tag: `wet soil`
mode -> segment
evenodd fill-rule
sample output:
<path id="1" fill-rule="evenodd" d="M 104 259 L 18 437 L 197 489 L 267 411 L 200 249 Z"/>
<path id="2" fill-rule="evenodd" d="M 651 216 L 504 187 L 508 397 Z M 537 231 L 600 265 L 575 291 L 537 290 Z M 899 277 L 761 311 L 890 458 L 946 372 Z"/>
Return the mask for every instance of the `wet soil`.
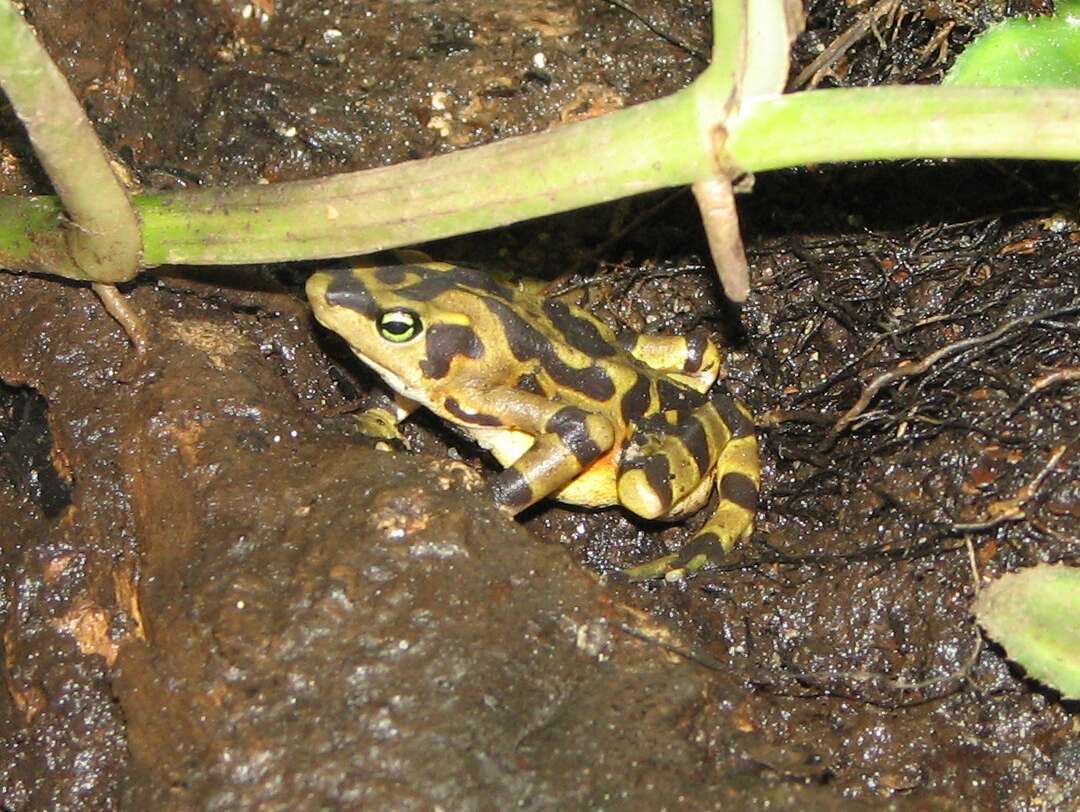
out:
<path id="1" fill-rule="evenodd" d="M 755 288 L 740 313 L 719 300 L 690 196 L 679 190 L 428 246 L 444 259 L 548 277 L 614 324 L 661 333 L 709 326 L 729 350 L 725 382 L 757 415 L 765 475 L 756 535 L 717 568 L 678 585 L 606 583 L 600 575 L 677 547 L 704 516 L 675 527 L 637 522 L 617 510 L 589 512 L 542 504 L 518 525 L 495 513 L 482 493 L 488 462 L 430 418 L 409 422 L 400 448 L 376 450 L 341 409 L 381 397 L 371 377 L 311 321 L 299 289 L 304 269 L 159 270 L 126 290 L 155 333 L 143 374 L 122 384 L 127 341 L 84 286 L 0 273 L 0 615 L 5 690 L 0 691 L 0 809 L 502 809 L 917 808 L 1067 810 L 1080 806 L 1080 719 L 1075 708 L 1024 677 L 974 626 L 968 607 L 985 579 L 1038 562 L 1079 560 L 1080 238 L 1075 171 L 1069 165 L 910 162 L 902 165 L 807 169 L 763 176 L 740 202 Z M 678 90 L 700 70 L 709 44 L 705 3 L 260 2 L 26 2 L 27 14 L 89 112 L 105 144 L 149 187 L 272 181 L 388 164 L 557 125 Z M 811 72 L 805 69 L 862 10 L 815 2 L 791 74 L 801 85 L 934 81 L 955 52 L 1002 8 L 897 4 L 851 49 Z M 14 194 L 49 190 L 11 116 L 0 106 L 0 191 Z M 857 414 L 850 411 L 877 377 L 926 358 L 924 365 L 888 380 Z"/>

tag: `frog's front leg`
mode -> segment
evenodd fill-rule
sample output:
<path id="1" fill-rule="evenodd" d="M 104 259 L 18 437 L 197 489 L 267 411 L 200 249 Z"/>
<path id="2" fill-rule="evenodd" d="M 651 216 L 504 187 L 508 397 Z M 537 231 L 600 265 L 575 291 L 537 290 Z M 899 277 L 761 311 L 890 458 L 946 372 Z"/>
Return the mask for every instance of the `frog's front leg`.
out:
<path id="1" fill-rule="evenodd" d="M 503 510 L 515 514 L 564 486 L 611 449 L 615 441 L 615 431 L 610 421 L 601 414 L 590 413 L 578 407 L 555 402 L 517 390 L 506 389 L 493 392 L 486 397 L 485 410 L 496 411 L 506 427 L 533 435 L 536 439 L 532 446 L 493 480 L 491 488 L 495 500 Z"/>

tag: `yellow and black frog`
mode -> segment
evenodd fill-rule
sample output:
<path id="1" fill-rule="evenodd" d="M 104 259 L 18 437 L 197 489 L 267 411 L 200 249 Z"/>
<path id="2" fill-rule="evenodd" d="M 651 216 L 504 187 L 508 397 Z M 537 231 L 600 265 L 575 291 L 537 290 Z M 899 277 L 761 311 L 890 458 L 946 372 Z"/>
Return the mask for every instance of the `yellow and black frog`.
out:
<path id="1" fill-rule="evenodd" d="M 679 552 L 624 571 L 631 579 L 676 578 L 699 569 L 751 534 L 761 474 L 753 422 L 747 410 L 715 383 L 720 363 L 718 348 L 704 335 L 677 336 L 619 335 L 585 311 L 556 298 L 544 298 L 501 283 L 484 272 L 416 257 L 402 264 L 319 271 L 309 278 L 306 289 L 317 320 L 334 332 L 397 393 L 399 422 L 420 404 L 464 430 L 506 468 L 490 482 L 494 500 L 511 515 L 548 496 L 570 504 L 592 507 L 619 505 L 646 519 L 680 519 L 703 507 L 716 483 L 719 495 L 716 511 L 704 526 Z"/>

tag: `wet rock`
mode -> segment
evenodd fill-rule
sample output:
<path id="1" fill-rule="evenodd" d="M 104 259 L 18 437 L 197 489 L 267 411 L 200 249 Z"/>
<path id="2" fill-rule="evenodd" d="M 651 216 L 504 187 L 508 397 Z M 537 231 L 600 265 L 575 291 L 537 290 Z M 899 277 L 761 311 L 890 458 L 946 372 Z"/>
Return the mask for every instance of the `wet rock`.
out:
<path id="1" fill-rule="evenodd" d="M 13 809 L 33 809 L 45 790 L 70 793 L 92 778 L 98 794 L 83 808 L 192 809 L 444 808 L 448 809 L 637 807 L 715 809 L 733 793 L 795 803 L 808 789 L 755 774 L 726 783 L 694 721 L 705 712 L 722 715 L 709 690 L 742 691 L 723 675 L 672 652 L 688 646 L 662 625 L 613 602 L 605 586 L 557 546 L 541 543 L 492 507 L 476 471 L 460 462 L 376 451 L 356 435 L 347 416 L 324 418 L 295 394 L 286 375 L 248 334 L 255 317 L 232 322 L 212 304 L 184 293 L 173 303 L 161 288 L 138 287 L 132 299 L 158 328 L 143 376 L 129 385 L 107 380 L 118 366 L 107 315 L 83 304 L 86 290 L 32 279 L 0 277 L 0 316 L 22 333 L 51 326 L 50 341 L 0 356 L 3 379 L 35 387 L 49 403 L 51 423 L 65 427 L 65 454 L 79 484 L 65 523 L 41 513 L 3 553 L 18 602 L 7 610 L 8 703 L 4 745 L 27 763 L 10 767 Z M 319 352 L 312 340 L 283 316 L 277 338 L 293 335 L 292 357 Z M 115 498 L 96 500 L 104 486 L 93 466 L 113 472 Z M 86 365 L 80 377 L 48 360 L 71 357 Z M 30 765 L 52 761 L 73 772 L 45 769 L 35 776 Z"/>

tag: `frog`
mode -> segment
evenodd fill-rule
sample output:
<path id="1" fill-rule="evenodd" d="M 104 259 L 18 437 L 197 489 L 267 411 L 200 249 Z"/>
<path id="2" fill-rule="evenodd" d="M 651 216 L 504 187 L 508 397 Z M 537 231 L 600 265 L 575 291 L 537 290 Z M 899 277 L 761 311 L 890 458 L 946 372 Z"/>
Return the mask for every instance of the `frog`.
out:
<path id="1" fill-rule="evenodd" d="M 515 516 L 546 497 L 586 509 L 620 506 L 646 520 L 681 520 L 704 508 L 716 490 L 716 506 L 701 528 L 677 551 L 620 571 L 630 581 L 683 579 L 724 557 L 752 533 L 762 475 L 752 414 L 717 381 L 722 359 L 716 344 L 701 330 L 683 336 L 617 331 L 564 297 L 542 295 L 535 286 L 514 285 L 485 272 L 407 252 L 386 263 L 367 261 L 315 271 L 306 281 L 306 293 L 317 322 L 338 336 L 395 394 L 390 422 L 398 423 L 423 406 L 489 451 L 503 469 L 488 480 L 491 497 L 503 512 Z"/>

